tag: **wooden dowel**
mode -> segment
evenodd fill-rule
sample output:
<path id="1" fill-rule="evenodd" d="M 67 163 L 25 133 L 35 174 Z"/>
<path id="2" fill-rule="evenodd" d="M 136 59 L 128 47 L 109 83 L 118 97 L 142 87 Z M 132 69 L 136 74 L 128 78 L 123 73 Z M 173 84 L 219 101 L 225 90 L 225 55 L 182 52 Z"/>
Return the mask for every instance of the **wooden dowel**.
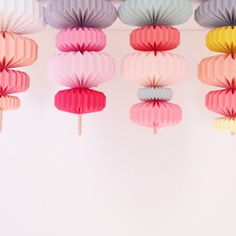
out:
<path id="1" fill-rule="evenodd" d="M 0 132 L 2 132 L 2 128 L 3 118 L 3 110 L 0 109 Z"/>
<path id="2" fill-rule="evenodd" d="M 157 127 L 154 127 L 153 130 L 154 135 L 157 135 Z"/>
<path id="3" fill-rule="evenodd" d="M 82 134 L 82 115 L 79 115 L 78 118 L 78 135 L 81 136 Z"/>

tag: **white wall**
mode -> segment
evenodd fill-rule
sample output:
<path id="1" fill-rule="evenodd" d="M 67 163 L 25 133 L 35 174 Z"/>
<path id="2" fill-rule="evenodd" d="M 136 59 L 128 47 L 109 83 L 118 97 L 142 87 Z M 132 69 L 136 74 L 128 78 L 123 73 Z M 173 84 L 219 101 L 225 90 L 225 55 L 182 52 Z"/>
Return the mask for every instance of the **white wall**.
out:
<path id="1" fill-rule="evenodd" d="M 204 95 L 212 88 L 202 85 L 196 78 L 197 65 L 201 58 L 212 55 L 204 46 L 204 36 L 206 32 L 182 32 L 182 45 L 175 51 L 186 57 L 189 65 L 189 78 L 185 84 L 173 87 L 175 93 L 174 102 L 181 104 L 184 110 L 184 119 L 181 125 L 160 130 L 157 136 L 153 136 L 151 130 L 131 124 L 128 113 L 129 107 L 138 101 L 136 95 L 137 86 L 121 79 L 119 72 L 120 61 L 124 55 L 133 51 L 128 44 L 128 31 L 108 31 L 108 51 L 117 59 L 117 74 L 114 80 L 98 88 L 107 94 L 108 102 L 106 110 L 100 113 L 84 116 L 84 134 L 81 138 L 76 136 L 76 117 L 56 110 L 53 105 L 53 95 L 62 87 L 48 83 L 46 76 L 46 66 L 48 58 L 56 51 L 54 44 L 55 31 L 45 31 L 33 37 L 40 44 L 40 56 L 38 62 L 31 67 L 25 69 L 32 77 L 31 89 L 27 93 L 21 94 L 22 106 L 20 110 L 4 114 L 4 131 L 0 136 L 0 236 L 7 236 L 112 236 L 159 236 L 235 236 L 236 206 L 236 172 L 235 137 L 215 131 L 212 127 L 212 122 L 215 115 L 204 108 Z"/>

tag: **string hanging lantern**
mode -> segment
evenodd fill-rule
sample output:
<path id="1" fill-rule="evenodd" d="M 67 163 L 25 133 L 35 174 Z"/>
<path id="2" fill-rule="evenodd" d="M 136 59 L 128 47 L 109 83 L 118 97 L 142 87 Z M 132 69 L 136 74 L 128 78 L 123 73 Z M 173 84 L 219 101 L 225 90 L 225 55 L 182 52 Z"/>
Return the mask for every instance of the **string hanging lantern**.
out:
<path id="1" fill-rule="evenodd" d="M 132 32 L 130 36 L 130 43 L 133 48 L 138 51 L 125 57 L 122 63 L 122 76 L 126 79 L 134 81 L 143 86 L 138 92 L 138 97 L 141 102 L 131 107 L 130 112 L 130 117 L 133 122 L 139 125 L 145 126 L 153 129 L 156 135 L 157 129 L 178 124 L 182 119 L 182 109 L 177 105 L 169 102 L 172 98 L 172 90 L 164 87 L 182 83 L 186 78 L 186 63 L 183 57 L 168 51 L 175 49 L 180 43 L 180 32 L 172 26 L 183 23 L 188 20 L 192 13 L 192 4 L 187 0 L 145 0 L 141 1 L 137 0 L 127 0 L 120 6 L 118 14 L 122 22 L 131 25 L 140 27 Z"/>
<path id="2" fill-rule="evenodd" d="M 12 69 L 19 67 L 31 66 L 37 60 L 38 50 L 37 44 L 30 38 L 23 36 L 25 34 L 30 34 L 41 30 L 44 26 L 43 12 L 38 3 L 34 0 L 2 0 L 0 3 L 0 75 L 0 132 L 2 129 L 2 120 L 4 111 L 14 110 L 20 108 L 20 99 L 12 94 L 26 91 L 29 87 L 30 83 L 30 76 L 24 72 Z"/>
<path id="3" fill-rule="evenodd" d="M 232 134 L 236 134 L 236 36 L 236 0 L 211 0 L 201 3 L 195 12 L 195 20 L 202 26 L 208 28 L 212 28 L 206 37 L 206 44 L 209 50 L 216 52 L 223 53 L 223 54 L 206 58 L 201 61 L 198 68 L 198 76 L 201 82 L 205 84 L 222 88 L 221 90 L 211 92 L 207 94 L 205 102 L 207 107 L 210 110 L 223 116 L 214 120 L 214 127 L 218 130 L 226 131 Z"/>
<path id="4" fill-rule="evenodd" d="M 60 30 L 56 37 L 56 46 L 62 52 L 57 54 L 49 60 L 48 67 L 48 76 L 49 80 L 70 88 L 66 90 L 60 91 L 55 95 L 55 104 L 56 108 L 62 111 L 73 113 L 78 115 L 78 134 L 81 135 L 82 131 L 82 114 L 97 112 L 105 109 L 106 97 L 103 93 L 91 89 L 113 78 L 115 71 L 115 65 L 114 60 L 108 53 L 99 52 L 106 47 L 106 36 L 102 29 L 110 26 L 117 19 L 117 13 L 116 9 L 111 3 L 104 0 L 59 0 L 49 3 L 44 10 L 44 15 L 47 23 L 51 26 Z"/>

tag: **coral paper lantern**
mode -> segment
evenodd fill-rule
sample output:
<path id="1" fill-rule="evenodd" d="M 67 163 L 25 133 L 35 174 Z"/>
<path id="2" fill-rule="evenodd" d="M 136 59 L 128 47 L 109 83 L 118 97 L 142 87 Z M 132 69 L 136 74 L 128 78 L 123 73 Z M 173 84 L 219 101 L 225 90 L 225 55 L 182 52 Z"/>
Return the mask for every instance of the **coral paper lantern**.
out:
<path id="1" fill-rule="evenodd" d="M 168 26 L 147 26 L 145 27 L 139 28 L 133 31 L 130 36 L 130 44 L 135 50 L 142 51 L 163 51 L 175 49 L 180 43 L 180 32 L 176 29 L 172 27 Z"/>
<path id="2" fill-rule="evenodd" d="M 236 39 L 235 41 L 236 33 L 236 0 L 210 0 L 202 2 L 195 12 L 195 20 L 202 26 L 210 28 L 214 28 L 207 34 L 206 40 L 206 44 L 209 49 L 213 51 L 219 52 L 224 54 L 203 59 L 199 65 L 198 70 L 198 76 L 201 81 L 206 84 L 223 88 L 222 90 L 209 92 L 206 97 L 205 105 L 208 109 L 224 116 L 224 117 L 215 119 L 214 127 L 219 130 L 227 131 L 231 133 L 235 133 L 236 103 Z"/>
<path id="3" fill-rule="evenodd" d="M 56 37 L 56 47 L 63 52 L 57 54 L 49 60 L 48 67 L 48 76 L 49 80 L 70 88 L 70 89 L 59 91 L 55 97 L 55 105 L 57 109 L 65 112 L 69 112 L 78 115 L 78 134 L 81 135 L 82 114 L 86 114 L 101 111 L 105 108 L 106 102 L 106 97 L 103 93 L 90 89 L 112 79 L 115 73 L 115 66 L 114 59 L 108 54 L 101 52 L 106 46 L 106 35 L 101 29 L 105 28 L 111 25 L 117 17 L 117 12 L 115 7 L 109 2 L 105 0 L 58 0 L 48 4 L 44 12 L 47 23 L 51 26 L 60 30 Z"/>
<path id="4" fill-rule="evenodd" d="M 192 3 L 187 0 L 145 0 L 141 1 L 137 0 L 127 0 L 119 7 L 119 16 L 122 22 L 127 24 L 141 27 L 133 31 L 130 36 L 130 44 L 136 50 L 141 51 L 129 55 L 123 58 L 121 72 L 124 79 L 133 81 L 143 86 L 138 92 L 138 97 L 142 102 L 132 106 L 130 110 L 130 118 L 136 124 L 147 127 L 152 128 L 156 134 L 158 128 L 170 126 L 180 123 L 182 116 L 182 109 L 177 105 L 167 102 L 173 98 L 172 90 L 164 87 L 181 83 L 186 80 L 186 63 L 183 57 L 167 51 L 174 49 L 180 44 L 180 32 L 171 26 L 185 22 L 192 15 Z"/>

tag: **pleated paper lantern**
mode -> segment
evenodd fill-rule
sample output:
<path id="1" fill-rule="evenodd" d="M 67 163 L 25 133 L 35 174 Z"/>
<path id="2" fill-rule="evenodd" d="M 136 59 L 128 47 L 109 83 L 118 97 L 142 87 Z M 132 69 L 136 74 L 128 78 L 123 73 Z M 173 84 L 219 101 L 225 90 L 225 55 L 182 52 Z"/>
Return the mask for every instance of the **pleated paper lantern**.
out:
<path id="1" fill-rule="evenodd" d="M 175 125 L 181 122 L 182 118 L 182 112 L 181 108 L 177 105 L 165 101 L 161 101 L 158 100 L 154 101 L 148 101 L 136 104 L 131 107 L 130 113 L 130 117 L 133 122 L 139 125 L 149 127 L 153 129 L 155 134 L 157 133 L 157 129 L 170 126 Z"/>
<path id="2" fill-rule="evenodd" d="M 195 13 L 195 19 L 199 25 L 200 25 L 207 28 L 214 28 L 226 26 L 232 26 L 236 25 L 236 0 L 208 0 L 203 2 L 202 2 L 196 10 Z"/>
<path id="3" fill-rule="evenodd" d="M 115 73 L 115 66 L 114 59 L 108 54 L 101 52 L 106 46 L 106 36 L 102 30 L 112 24 L 117 17 L 117 12 L 115 7 L 107 1 L 103 0 L 58 0 L 48 4 L 44 11 L 46 21 L 51 26 L 60 30 L 56 37 L 56 47 L 63 52 L 57 54 L 49 60 L 48 67 L 48 76 L 49 80 L 70 88 L 70 89 L 59 91 L 55 97 L 55 105 L 58 110 L 71 113 L 78 115 L 78 134 L 82 135 L 82 115 L 101 111 L 105 108 L 106 102 L 106 97 L 103 93 L 90 89 L 99 85 L 112 79 Z"/>
<path id="4" fill-rule="evenodd" d="M 214 28 L 207 34 L 206 41 L 207 47 L 212 51 L 219 52 L 224 54 L 203 59 L 199 65 L 198 70 L 198 76 L 201 81 L 206 84 L 219 87 L 224 89 L 217 91 L 213 91 L 207 94 L 206 99 L 206 107 L 210 110 L 224 116 L 215 120 L 214 125 L 216 129 L 230 132 L 231 134 L 235 134 L 236 104 L 236 29 L 236 0 L 212 0 L 208 1 L 205 1 L 199 5 L 195 12 L 195 19 L 200 25 L 209 28 Z"/>
<path id="5" fill-rule="evenodd" d="M 77 28 L 85 27 L 98 28 L 106 28 L 112 25 L 112 23 L 116 20 L 117 16 L 117 12 L 114 6 L 109 2 L 105 0 L 60 0 L 51 2 L 45 9 L 44 14 L 47 23 L 51 26 L 58 29 L 63 29 L 76 27 Z"/>
<path id="6" fill-rule="evenodd" d="M 182 118 L 182 109 L 177 105 L 167 102 L 173 98 L 172 90 L 164 87 L 181 83 L 186 80 L 186 63 L 183 57 L 167 51 L 175 49 L 180 43 L 180 32 L 171 25 L 177 25 L 188 20 L 192 13 L 192 3 L 187 0 L 145 0 L 141 1 L 137 0 L 127 0 L 119 7 L 119 16 L 122 22 L 127 24 L 141 27 L 133 31 L 130 36 L 130 44 L 136 50 L 141 51 L 126 56 L 122 62 L 121 74 L 125 79 L 133 81 L 143 86 L 138 92 L 138 99 L 142 102 L 132 106 L 130 110 L 130 118 L 136 124 L 147 127 L 152 128 L 156 135 L 157 129 L 178 124 Z"/>
<path id="7" fill-rule="evenodd" d="M 104 49 L 106 45 L 106 36 L 104 32 L 102 30 L 94 28 L 70 28 L 61 31 L 57 34 L 56 41 L 57 48 L 61 51 L 65 52 L 69 52 L 73 51 L 76 52 L 81 51 L 79 52 L 92 51 L 100 51 Z"/>
<path id="8" fill-rule="evenodd" d="M 38 52 L 38 46 L 33 40 L 22 35 L 36 32 L 40 30 L 44 27 L 45 23 L 44 24 L 43 10 L 35 0 L 2 0 L 0 3 L 0 71 L 0 130 L 2 130 L 2 122 L 3 112 L 5 111 L 17 109 L 20 107 L 20 101 L 18 97 L 13 96 L 9 96 L 9 94 L 17 93 L 26 91 L 29 87 L 30 83 L 30 77 L 24 72 L 13 70 L 11 69 L 18 67 L 23 67 L 32 65 L 37 60 Z"/>
<path id="9" fill-rule="evenodd" d="M 130 44 L 135 50 L 142 51 L 161 51 L 172 50 L 179 46 L 180 42 L 180 32 L 176 29 L 172 27 L 168 26 L 147 26 L 145 27 L 139 28 L 133 31 L 130 36 Z"/>
<path id="10" fill-rule="evenodd" d="M 236 58 L 235 58 L 230 54 L 221 54 L 223 55 L 214 56 L 207 58 L 203 59 L 199 65 L 198 70 L 198 76 L 200 80 L 201 81 L 205 84 L 219 87 L 224 88 L 236 88 Z"/>
<path id="11" fill-rule="evenodd" d="M 122 3 L 119 9 L 119 16 L 122 22 L 129 25 L 138 26 L 146 26 L 169 25 L 176 25 L 181 24 L 185 22 L 189 19 L 192 14 L 192 3 L 187 0 L 164 0 L 166 1 L 160 0 L 127 0 L 123 3 Z"/>
<path id="12" fill-rule="evenodd" d="M 208 49 L 212 50 L 212 51 L 224 53 L 229 53 L 236 52 L 236 27 L 232 26 L 228 26 L 226 27 L 222 27 L 216 28 L 210 31 L 207 36 L 206 42 Z"/>

